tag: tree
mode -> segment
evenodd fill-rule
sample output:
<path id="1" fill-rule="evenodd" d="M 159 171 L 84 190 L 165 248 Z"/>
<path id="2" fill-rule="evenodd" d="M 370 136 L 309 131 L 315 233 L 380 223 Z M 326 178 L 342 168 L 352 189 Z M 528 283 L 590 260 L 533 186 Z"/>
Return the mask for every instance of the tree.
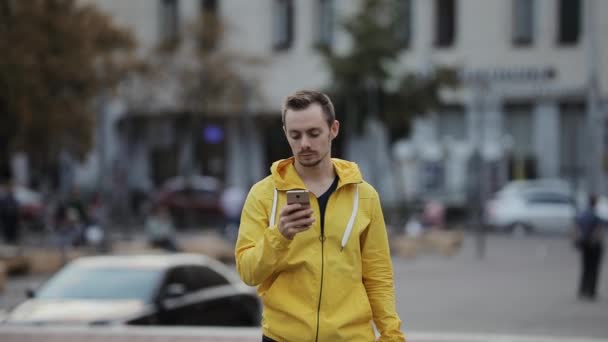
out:
<path id="1" fill-rule="evenodd" d="M 189 32 L 193 48 L 191 52 L 193 64 L 181 66 L 179 74 L 183 87 L 181 94 L 181 98 L 186 108 L 195 113 L 206 115 L 214 112 L 225 113 L 237 113 L 242 111 L 246 100 L 245 82 L 238 71 L 238 65 L 246 63 L 251 63 L 255 61 L 227 50 L 221 46 L 222 39 L 226 31 L 225 27 L 215 11 L 203 11 L 197 19 L 191 26 Z"/>
<path id="2" fill-rule="evenodd" d="M 405 2 L 400 0 L 364 0 L 358 12 L 343 22 L 343 28 L 351 39 L 352 47 L 347 53 L 339 54 L 326 47 L 320 48 L 332 77 L 332 86 L 329 91 L 348 114 L 350 123 L 354 122 L 355 130 L 359 131 L 365 119 L 371 115 L 377 115 L 388 127 L 392 138 L 395 139 L 408 133 L 411 118 L 437 108 L 441 103 L 438 91 L 444 86 L 456 84 L 455 72 L 449 68 L 439 67 L 428 73 L 398 72 L 396 66 L 398 59 L 403 52 L 405 45 L 399 33 L 399 25 L 403 25 L 402 8 Z"/>
<path id="3" fill-rule="evenodd" d="M 0 163 L 6 166 L 9 154 L 18 150 L 27 153 L 34 168 L 47 169 L 56 162 L 60 151 L 67 151 L 81 159 L 91 146 L 92 128 L 94 124 L 94 113 L 92 100 L 103 90 L 111 89 L 139 64 L 132 54 L 136 42 L 130 32 L 116 27 L 109 17 L 90 5 L 83 5 L 74 0 L 42 0 L 8 1 L 0 3 L 0 96 Z"/>

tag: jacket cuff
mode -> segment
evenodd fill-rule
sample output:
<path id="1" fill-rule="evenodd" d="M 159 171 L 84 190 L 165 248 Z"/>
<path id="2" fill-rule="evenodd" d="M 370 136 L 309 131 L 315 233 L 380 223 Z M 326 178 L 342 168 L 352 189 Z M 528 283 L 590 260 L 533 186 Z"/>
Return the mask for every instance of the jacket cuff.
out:
<path id="1" fill-rule="evenodd" d="M 288 239 L 281 234 L 276 225 L 272 227 L 269 227 L 266 231 L 267 242 L 268 241 L 272 248 L 279 250 L 287 249 L 292 241 Z"/>

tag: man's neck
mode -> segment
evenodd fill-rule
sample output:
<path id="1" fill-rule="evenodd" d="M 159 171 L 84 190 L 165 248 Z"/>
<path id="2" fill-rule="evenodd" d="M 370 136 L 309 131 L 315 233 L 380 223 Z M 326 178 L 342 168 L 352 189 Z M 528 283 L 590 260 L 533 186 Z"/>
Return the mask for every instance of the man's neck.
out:
<path id="1" fill-rule="evenodd" d="M 296 160 L 294 164 L 296 170 L 298 174 L 304 183 L 308 186 L 314 184 L 323 183 L 329 179 L 333 180 L 336 175 L 333 165 L 329 156 L 327 156 L 317 165 L 313 167 L 307 167 L 303 166 Z"/>

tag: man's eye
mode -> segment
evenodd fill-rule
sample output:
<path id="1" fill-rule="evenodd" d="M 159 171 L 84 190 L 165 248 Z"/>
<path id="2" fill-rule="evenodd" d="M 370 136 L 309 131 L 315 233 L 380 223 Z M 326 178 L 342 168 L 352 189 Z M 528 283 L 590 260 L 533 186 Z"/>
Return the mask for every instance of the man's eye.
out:
<path id="1" fill-rule="evenodd" d="M 300 139 L 300 135 L 291 135 L 291 138 L 295 140 Z"/>
<path id="2" fill-rule="evenodd" d="M 316 132 L 309 133 L 309 136 L 314 137 L 318 137 L 319 135 L 319 133 L 317 132 Z"/>

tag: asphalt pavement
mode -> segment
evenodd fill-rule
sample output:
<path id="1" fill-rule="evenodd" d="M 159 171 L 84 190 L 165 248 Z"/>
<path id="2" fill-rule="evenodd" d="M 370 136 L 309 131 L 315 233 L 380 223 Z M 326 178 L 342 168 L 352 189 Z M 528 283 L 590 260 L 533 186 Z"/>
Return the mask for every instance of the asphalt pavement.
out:
<path id="1" fill-rule="evenodd" d="M 566 237 L 514 237 L 502 235 L 489 235 L 486 240 L 484 257 L 478 259 L 476 237 L 468 234 L 460 253 L 448 259 L 437 255 L 423 255 L 411 260 L 394 260 L 397 305 L 398 311 L 404 323 L 404 331 L 411 331 L 539 335 L 550 336 L 576 336 L 608 338 L 608 267 L 605 259 L 602 266 L 599 288 L 599 296 L 596 302 L 582 302 L 576 296 L 580 269 L 579 255 Z"/>
<path id="2" fill-rule="evenodd" d="M 410 332 L 420 341 L 517 341 L 521 339 L 500 339 L 501 337 L 528 336 L 529 341 L 571 340 L 584 337 L 593 337 L 603 340 L 608 339 L 608 268 L 606 259 L 602 266 L 598 300 L 594 302 L 582 302 L 576 296 L 579 273 L 579 255 L 566 237 L 515 237 L 500 235 L 489 235 L 486 240 L 484 257 L 478 259 L 475 236 L 468 234 L 459 253 L 450 257 L 432 254 L 422 254 L 413 259 L 394 258 L 397 309 L 403 321 L 403 328 L 406 333 Z M 45 277 L 21 277 L 10 280 L 5 292 L 0 295 L 0 309 L 7 309 L 24 298 L 24 289 L 26 285 L 42 281 Z"/>

